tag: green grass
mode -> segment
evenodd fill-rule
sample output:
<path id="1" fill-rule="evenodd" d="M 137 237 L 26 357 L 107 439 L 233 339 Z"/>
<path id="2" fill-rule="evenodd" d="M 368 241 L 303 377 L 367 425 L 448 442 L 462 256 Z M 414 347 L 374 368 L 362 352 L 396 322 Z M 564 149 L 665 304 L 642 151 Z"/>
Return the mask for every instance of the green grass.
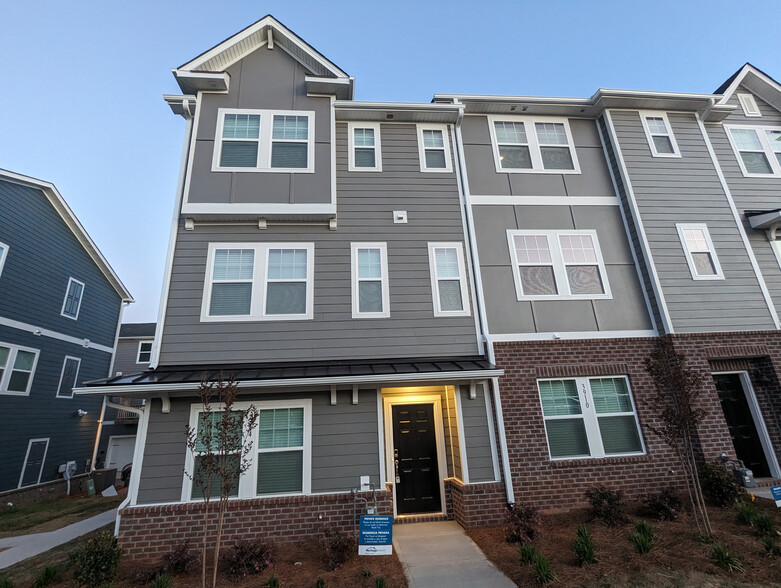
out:
<path id="1" fill-rule="evenodd" d="M 61 498 L 38 503 L 19 508 L 11 508 L 0 512 L 0 537 L 8 537 L 21 535 L 40 531 L 35 528 L 50 522 L 42 531 L 51 531 L 117 507 L 123 500 L 124 496 L 105 498 L 96 496 L 81 498 Z"/>

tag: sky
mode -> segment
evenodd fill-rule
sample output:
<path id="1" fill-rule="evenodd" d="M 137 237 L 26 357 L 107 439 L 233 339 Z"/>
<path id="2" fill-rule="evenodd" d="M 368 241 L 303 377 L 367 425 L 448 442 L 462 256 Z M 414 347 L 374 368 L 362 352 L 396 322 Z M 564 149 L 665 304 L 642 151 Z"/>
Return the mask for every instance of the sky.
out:
<path id="1" fill-rule="evenodd" d="M 781 80 L 781 50 L 761 22 L 778 22 L 781 6 L 779 0 L 707 1 L 601 1 L 527 0 L 470 2 L 429 0 L 381 2 L 230 1 L 50 1 L 0 0 L 0 168 L 53 182 L 137 301 L 125 311 L 125 322 L 156 321 L 186 122 L 169 110 L 161 95 L 181 93 L 170 71 L 270 13 L 357 80 L 355 100 L 429 102 L 434 93 L 459 93 L 587 97 L 602 88 L 710 93 L 747 61 Z"/>

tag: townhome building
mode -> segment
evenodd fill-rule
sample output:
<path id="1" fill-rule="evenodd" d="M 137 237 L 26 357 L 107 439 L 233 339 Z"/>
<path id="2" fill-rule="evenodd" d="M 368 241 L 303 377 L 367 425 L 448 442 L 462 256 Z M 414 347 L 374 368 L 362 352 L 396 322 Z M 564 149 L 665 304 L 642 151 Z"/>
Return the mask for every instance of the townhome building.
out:
<path id="1" fill-rule="evenodd" d="M 187 123 L 159 318 L 149 370 L 90 384 L 78 393 L 145 401 L 138 432 L 131 489 L 118 526 L 120 541 L 129 554 L 149 558 L 198 522 L 204 503 L 191 479 L 200 458 L 186 447 L 185 427 L 201 427 L 200 381 L 234 377 L 239 387 L 238 409 L 256 406 L 260 422 L 244 436 L 252 445 L 250 470 L 240 478 L 228 515 L 227 539 L 271 534 L 280 541 L 330 525 L 351 529 L 355 488 L 363 499 L 378 488 L 379 510 L 400 522 L 453 519 L 465 526 L 501 523 L 505 506 L 522 500 L 550 510 L 580 506 L 586 488 L 602 482 L 638 495 L 683 483 L 675 456 L 652 432 L 659 419 L 648 405 L 655 389 L 643 363 L 662 337 L 670 338 L 704 377 L 704 420 L 697 443 L 702 459 L 737 456 L 753 465 L 760 445 L 769 468 L 758 476 L 776 477 L 778 321 L 772 295 L 781 267 L 771 264 L 776 166 L 772 144 L 778 85 L 750 65 L 712 95 L 600 90 L 588 99 L 438 94 L 427 104 L 354 101 L 354 79 L 269 15 L 173 71 L 182 93 L 164 98 Z M 766 123 L 750 121 L 764 150 L 748 149 L 748 134 L 724 135 L 737 120 L 739 94 L 753 94 Z M 753 427 L 758 444 L 752 451 L 740 439 Z M 744 153 L 752 170 L 746 179 L 735 160 Z M 762 151 L 771 172 L 757 172 Z"/>
<path id="2" fill-rule="evenodd" d="M 31 487 L 61 478 L 66 465 L 72 464 L 72 474 L 83 474 L 93 467 L 93 448 L 101 407 L 100 398 L 74 396 L 73 390 L 84 381 L 104 378 L 109 374 L 123 306 L 134 300 L 53 184 L 0 169 L 0 491 Z"/>

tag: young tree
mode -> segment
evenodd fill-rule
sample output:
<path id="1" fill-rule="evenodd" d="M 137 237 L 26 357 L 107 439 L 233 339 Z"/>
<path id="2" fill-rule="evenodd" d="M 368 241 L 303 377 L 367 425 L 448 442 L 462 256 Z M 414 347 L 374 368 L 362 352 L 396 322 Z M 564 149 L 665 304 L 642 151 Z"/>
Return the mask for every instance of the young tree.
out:
<path id="1" fill-rule="evenodd" d="M 195 428 L 186 425 L 187 446 L 193 457 L 193 472 L 184 472 L 193 482 L 194 489 L 198 490 L 204 502 L 202 554 L 202 588 L 206 588 L 207 550 L 212 497 L 218 498 L 215 545 L 213 559 L 212 588 L 216 587 L 218 566 L 224 518 L 229 498 L 238 490 L 239 480 L 251 465 L 252 442 L 248 433 L 254 428 L 258 417 L 258 410 L 252 404 L 247 410 L 233 410 L 238 388 L 233 377 L 226 379 L 221 372 L 216 380 L 209 380 L 205 373 L 197 392 L 203 405 Z"/>
<path id="2" fill-rule="evenodd" d="M 686 354 L 675 351 L 672 340 L 668 337 L 662 337 L 657 341 L 655 349 L 645 361 L 645 368 L 654 381 L 656 393 L 647 404 L 662 424 L 655 426 L 649 426 L 650 430 L 661 438 L 677 455 L 684 471 L 693 514 L 699 532 L 712 536 L 712 530 L 698 476 L 695 449 L 695 442 L 698 427 L 705 414 L 698 401 L 702 391 L 703 382 L 701 374 L 688 366 Z"/>

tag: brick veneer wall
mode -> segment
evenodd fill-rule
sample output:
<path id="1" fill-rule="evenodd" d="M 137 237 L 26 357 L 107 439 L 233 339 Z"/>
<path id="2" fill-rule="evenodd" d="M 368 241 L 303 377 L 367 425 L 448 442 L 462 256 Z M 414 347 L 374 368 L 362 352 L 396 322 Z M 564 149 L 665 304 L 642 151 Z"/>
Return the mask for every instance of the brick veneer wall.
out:
<path id="1" fill-rule="evenodd" d="M 501 524 L 504 519 L 505 506 L 507 502 L 503 483 L 499 482 L 495 483 L 465 484 L 457 479 L 449 479 L 452 496 L 454 518 L 462 526 L 466 528 Z"/>

